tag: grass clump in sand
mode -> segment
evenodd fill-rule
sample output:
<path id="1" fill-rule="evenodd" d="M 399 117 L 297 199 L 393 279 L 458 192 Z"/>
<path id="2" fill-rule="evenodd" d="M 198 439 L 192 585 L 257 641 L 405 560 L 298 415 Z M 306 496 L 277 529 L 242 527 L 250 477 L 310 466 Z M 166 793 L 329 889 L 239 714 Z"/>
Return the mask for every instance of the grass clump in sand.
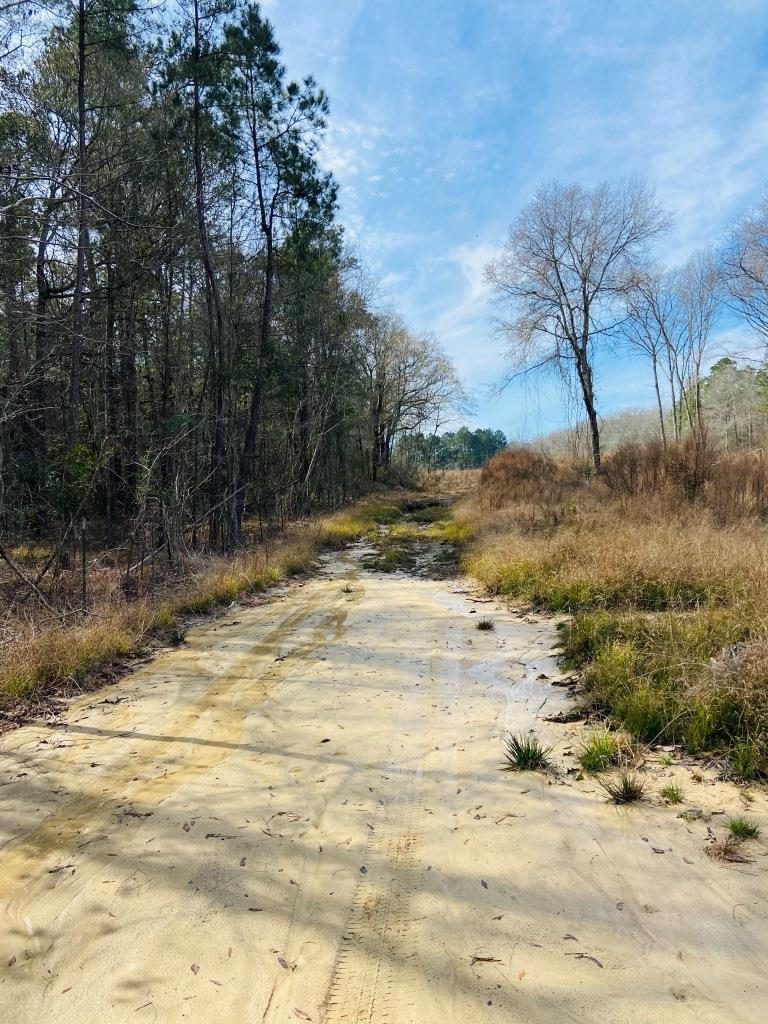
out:
<path id="1" fill-rule="evenodd" d="M 495 624 L 492 619 L 483 617 L 477 620 L 475 624 L 475 628 L 480 631 L 495 631 Z"/>
<path id="2" fill-rule="evenodd" d="M 617 804 L 626 804 L 640 801 L 644 798 L 645 786 L 645 780 L 636 773 L 622 770 L 616 777 L 606 780 L 601 783 L 611 801 Z"/>
<path id="3" fill-rule="evenodd" d="M 597 773 L 605 771 L 619 762 L 619 744 L 616 736 L 606 729 L 602 729 L 592 733 L 582 745 L 578 755 L 580 764 L 584 771 L 590 773 Z"/>
<path id="4" fill-rule="evenodd" d="M 666 804 L 675 805 L 682 803 L 684 798 L 684 792 L 680 783 L 670 783 L 662 787 L 660 791 L 660 794 Z"/>
<path id="5" fill-rule="evenodd" d="M 502 771 L 536 771 L 545 772 L 551 770 L 552 764 L 550 757 L 552 748 L 543 745 L 538 737 L 532 733 L 508 734 L 504 740 L 505 753 Z"/>
<path id="6" fill-rule="evenodd" d="M 728 824 L 728 828 L 731 836 L 740 841 L 752 840 L 757 839 L 760 835 L 760 831 L 759 827 L 748 819 L 742 816 L 730 818 Z"/>
<path id="7" fill-rule="evenodd" d="M 714 841 L 706 847 L 707 854 L 713 859 L 731 863 L 751 863 L 750 858 L 745 855 L 742 848 L 742 841 L 731 835 L 729 835 L 723 839 Z"/>

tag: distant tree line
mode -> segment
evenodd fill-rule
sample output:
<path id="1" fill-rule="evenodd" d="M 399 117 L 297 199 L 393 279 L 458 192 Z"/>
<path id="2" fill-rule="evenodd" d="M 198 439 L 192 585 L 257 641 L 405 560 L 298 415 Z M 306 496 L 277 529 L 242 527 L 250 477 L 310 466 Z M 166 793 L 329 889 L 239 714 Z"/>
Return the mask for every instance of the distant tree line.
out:
<path id="1" fill-rule="evenodd" d="M 725 357 L 717 361 L 701 380 L 700 393 L 701 416 L 710 437 L 725 451 L 768 446 L 768 370 L 738 364 L 733 358 Z M 651 409 L 628 409 L 600 419 L 601 446 L 605 452 L 625 443 L 663 440 L 658 411 Z M 534 447 L 554 455 L 570 455 L 585 459 L 590 453 L 589 423 L 583 419 L 573 427 L 549 433 L 534 441 Z M 667 437 L 674 435 L 675 411 L 678 421 L 685 418 L 685 403 L 695 401 L 692 396 L 684 395 L 677 410 L 664 409 L 664 422 Z"/>
<path id="2" fill-rule="evenodd" d="M 396 446 L 395 456 L 398 461 L 407 466 L 426 470 L 478 468 L 507 445 L 507 439 L 501 430 L 477 429 L 473 431 L 463 427 L 456 431 L 441 434 L 425 435 L 419 432 L 404 434 Z"/>
<path id="3" fill-rule="evenodd" d="M 317 152 L 328 114 L 328 99 L 312 78 L 288 80 L 272 26 L 256 5 L 235 0 L 178 0 L 153 24 L 153 7 L 138 0 L 52 0 L 29 10 L 12 3 L 0 45 L 5 48 L 0 77 L 0 530 L 71 536 L 82 515 L 98 523 L 109 540 L 148 523 L 170 550 L 185 538 L 221 551 L 240 543 L 246 517 L 292 513 L 337 504 L 386 474 L 400 434 L 426 429 L 449 406 L 458 386 L 453 368 L 434 339 L 410 332 L 396 314 L 378 307 L 363 269 L 347 248 L 336 215 L 336 183 L 318 162 Z"/>

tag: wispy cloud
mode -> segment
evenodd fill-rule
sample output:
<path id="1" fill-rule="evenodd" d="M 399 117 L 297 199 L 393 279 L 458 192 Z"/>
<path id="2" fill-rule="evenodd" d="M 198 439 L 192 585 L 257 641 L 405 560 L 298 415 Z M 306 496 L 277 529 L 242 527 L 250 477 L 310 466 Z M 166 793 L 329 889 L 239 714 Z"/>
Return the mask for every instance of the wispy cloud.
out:
<path id="1" fill-rule="evenodd" d="M 330 93 L 332 116 L 320 157 L 341 183 L 341 213 L 350 240 L 385 282 L 393 300 L 418 328 L 435 330 L 472 386 L 478 388 L 500 372 L 503 359 L 490 316 L 481 268 L 504 238 L 505 228 L 544 179 L 595 181 L 638 174 L 648 179 L 676 221 L 658 254 L 669 263 L 683 261 L 693 249 L 717 241 L 737 214 L 760 198 L 768 171 L 768 62 L 763 3 L 758 0 L 646 0 L 618 0 L 609 6 L 600 0 L 455 0 L 390 0 L 385 4 L 338 0 L 319 8 L 313 0 L 273 0 L 270 7 L 291 75 L 313 74 Z M 634 363 L 629 377 L 623 363 L 607 358 L 598 369 L 608 404 L 617 396 L 635 406 L 651 400 L 650 381 Z M 531 393 L 511 390 L 503 403 L 482 402 L 479 409 L 505 430 L 530 421 Z M 537 417 L 548 424 L 565 414 L 550 385 L 539 392 Z"/>

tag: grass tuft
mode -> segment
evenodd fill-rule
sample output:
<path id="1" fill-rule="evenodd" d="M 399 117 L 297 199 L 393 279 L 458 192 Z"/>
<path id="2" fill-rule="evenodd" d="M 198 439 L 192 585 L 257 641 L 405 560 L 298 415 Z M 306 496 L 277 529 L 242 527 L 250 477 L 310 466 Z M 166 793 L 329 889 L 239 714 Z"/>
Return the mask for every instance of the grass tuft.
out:
<path id="1" fill-rule="evenodd" d="M 730 777 L 740 780 L 749 781 L 757 778 L 760 774 L 760 751 L 754 742 L 736 743 L 731 751 L 728 770 Z"/>
<path id="2" fill-rule="evenodd" d="M 682 803 L 684 796 L 684 792 L 680 783 L 671 783 L 662 787 L 660 791 L 662 797 L 667 804 L 675 805 Z"/>
<path id="3" fill-rule="evenodd" d="M 741 841 L 757 839 L 760 834 L 760 830 L 757 825 L 742 816 L 738 816 L 730 819 L 728 823 L 728 827 L 731 834 L 734 838 Z"/>
<path id="4" fill-rule="evenodd" d="M 505 751 L 502 771 L 538 771 L 545 772 L 551 770 L 552 766 L 550 756 L 552 748 L 543 745 L 537 736 L 532 733 L 521 733 L 507 735 L 504 740 Z"/>
<path id="5" fill-rule="evenodd" d="M 495 624 L 493 620 L 489 618 L 481 618 L 475 622 L 475 628 L 480 631 L 495 631 Z"/>
<path id="6" fill-rule="evenodd" d="M 593 732 L 584 743 L 579 752 L 579 761 L 583 770 L 589 773 L 598 773 L 606 770 L 618 763 L 619 757 L 619 746 L 617 738 L 606 729 Z"/>
<path id="7" fill-rule="evenodd" d="M 641 801 L 644 795 L 645 787 L 645 780 L 635 772 L 621 772 L 617 777 L 601 782 L 611 801 L 617 804 L 624 804 Z"/>

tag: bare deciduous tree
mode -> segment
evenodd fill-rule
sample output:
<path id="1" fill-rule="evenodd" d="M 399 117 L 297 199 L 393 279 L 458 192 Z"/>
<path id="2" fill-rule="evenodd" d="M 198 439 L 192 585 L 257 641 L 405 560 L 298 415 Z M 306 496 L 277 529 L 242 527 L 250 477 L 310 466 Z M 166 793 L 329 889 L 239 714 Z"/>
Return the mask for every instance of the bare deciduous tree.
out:
<path id="1" fill-rule="evenodd" d="M 684 346 L 678 357 L 679 374 L 685 385 L 681 390 L 689 427 L 699 429 L 703 426 L 701 386 L 705 362 L 711 348 L 712 331 L 720 304 L 720 277 L 716 262 L 711 252 L 704 250 L 691 257 L 676 276 L 676 287 L 683 330 Z"/>
<path id="2" fill-rule="evenodd" d="M 389 464 L 396 439 L 400 434 L 416 431 L 428 424 L 438 422 L 446 407 L 459 404 L 464 396 L 453 366 L 435 340 L 430 335 L 415 335 L 407 330 L 397 316 L 389 313 L 372 316 L 361 334 L 361 366 L 367 385 L 371 428 L 370 457 L 372 477 L 375 481 Z"/>
<path id="3" fill-rule="evenodd" d="M 762 338 L 768 347 L 768 196 L 757 209 L 738 221 L 721 255 L 721 262 L 725 289 L 735 309 Z"/>
<path id="4" fill-rule="evenodd" d="M 511 226 L 507 242 L 498 258 L 487 266 L 487 277 L 501 302 L 510 306 L 512 315 L 499 323 L 507 341 L 514 375 L 554 367 L 567 378 L 577 381 L 590 427 L 592 454 L 595 469 L 600 469 L 600 436 L 595 392 L 594 359 L 596 346 L 609 340 L 626 317 L 626 299 L 650 241 L 666 227 L 669 220 L 644 182 L 630 180 L 586 189 L 579 185 L 564 186 L 556 183 L 544 186 Z"/>

